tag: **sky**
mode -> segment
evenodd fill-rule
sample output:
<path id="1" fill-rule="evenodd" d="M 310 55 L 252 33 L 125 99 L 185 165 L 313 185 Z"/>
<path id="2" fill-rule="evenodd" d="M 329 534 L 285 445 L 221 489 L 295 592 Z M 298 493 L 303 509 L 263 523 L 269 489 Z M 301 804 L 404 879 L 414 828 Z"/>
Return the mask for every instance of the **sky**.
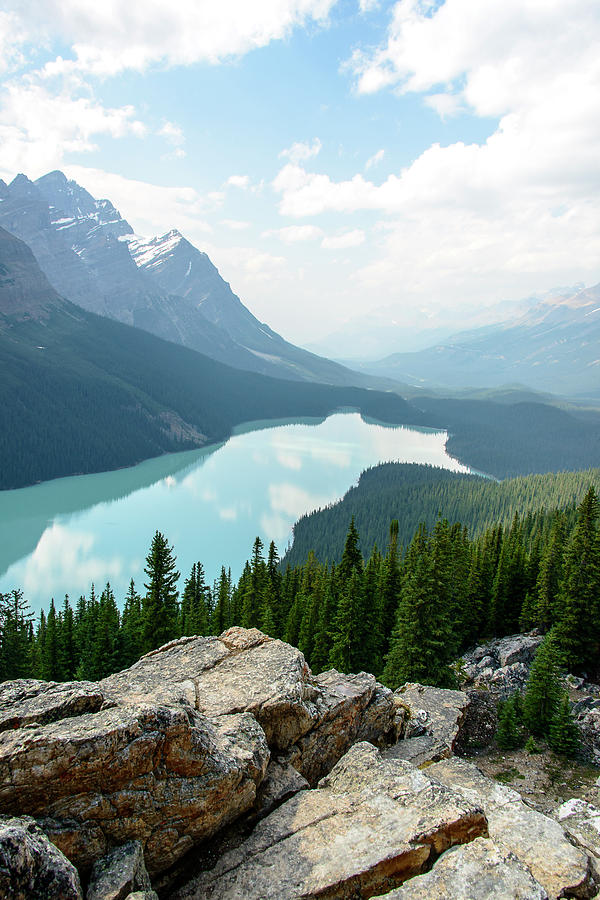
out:
<path id="1" fill-rule="evenodd" d="M 416 329 L 445 321 L 463 325 L 480 308 L 568 284 L 600 282 L 600 3 L 596 0 L 326 0 L 142 0 L 5 0 L 0 13 L 0 176 L 9 181 L 20 171 L 33 178 L 59 168 L 98 197 L 110 198 L 139 235 L 152 236 L 175 227 L 208 255 L 251 311 L 290 340 L 306 344 L 338 331 L 346 323 L 377 316 Z"/>

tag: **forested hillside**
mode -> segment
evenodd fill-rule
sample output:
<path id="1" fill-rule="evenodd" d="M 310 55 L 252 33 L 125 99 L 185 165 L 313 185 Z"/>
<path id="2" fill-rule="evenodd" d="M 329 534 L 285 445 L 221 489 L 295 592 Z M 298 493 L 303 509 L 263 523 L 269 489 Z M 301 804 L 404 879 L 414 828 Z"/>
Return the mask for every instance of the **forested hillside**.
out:
<path id="1" fill-rule="evenodd" d="M 600 413 L 590 411 L 587 416 L 580 416 L 549 403 L 531 402 L 502 403 L 489 400 L 443 399 L 431 397 L 418 397 L 412 401 L 425 415 L 428 424 L 442 427 L 449 431 L 448 452 L 479 471 L 501 478 L 532 473 L 582 469 L 597 465 L 600 460 Z"/>
<path id="2" fill-rule="evenodd" d="M 322 416 L 339 407 L 353 407 L 385 422 L 423 424 L 424 416 L 395 394 L 356 388 L 286 381 L 235 369 L 142 331 L 88 312 L 62 298 L 51 288 L 26 245 L 0 228 L 0 459 L 0 488 L 12 488 L 59 476 L 118 468 L 161 453 L 201 446 L 228 436 L 234 424 L 253 420 L 300 416 Z"/>
<path id="3" fill-rule="evenodd" d="M 537 627 L 552 634 L 558 657 L 572 671 L 584 671 L 593 678 L 600 673 L 600 564 L 599 501 L 591 486 L 577 509 L 542 511 L 514 517 L 508 528 L 498 522 L 472 540 L 463 525 L 439 518 L 432 529 L 420 524 L 404 554 L 398 545 L 398 522 L 391 521 L 385 554 L 375 548 L 366 561 L 360 551 L 358 532 L 352 519 L 339 565 L 320 564 L 311 553 L 302 565 L 279 570 L 276 548 L 271 544 L 266 560 L 259 537 L 237 585 L 224 567 L 215 585 L 207 586 L 200 561 L 194 565 L 179 597 L 175 552 L 164 535 L 156 532 L 146 560 L 144 591 L 139 592 L 132 581 L 121 613 L 109 583 L 99 596 L 93 588 L 72 607 L 68 598 L 57 608 L 53 600 L 35 629 L 20 589 L 0 597 L 0 678 L 37 677 L 50 680 L 97 679 L 131 664 L 139 655 L 181 635 L 218 634 L 234 623 L 257 628 L 300 647 L 315 672 L 333 667 L 346 672 L 371 671 L 394 688 L 408 680 L 441 685 L 453 684 L 452 660 L 468 646 L 483 639 Z"/>
<path id="4" fill-rule="evenodd" d="M 384 548 L 388 539 L 389 521 L 398 520 L 398 541 L 403 547 L 409 543 L 420 521 L 432 529 L 440 512 L 451 522 L 460 522 L 476 537 L 494 523 L 509 524 L 515 513 L 523 515 L 541 508 L 549 509 L 574 507 L 583 497 L 591 483 L 600 491 L 600 469 L 590 469 L 578 472 L 562 472 L 513 478 L 500 482 L 474 475 L 466 475 L 428 466 L 413 464 L 387 463 L 366 470 L 361 476 L 358 484 L 350 489 L 341 501 L 302 517 L 295 525 L 293 544 L 283 560 L 293 566 L 302 563 L 313 549 L 321 561 L 337 562 L 341 559 L 348 523 L 353 516 L 360 534 L 362 550 L 369 555 L 374 545 Z"/>

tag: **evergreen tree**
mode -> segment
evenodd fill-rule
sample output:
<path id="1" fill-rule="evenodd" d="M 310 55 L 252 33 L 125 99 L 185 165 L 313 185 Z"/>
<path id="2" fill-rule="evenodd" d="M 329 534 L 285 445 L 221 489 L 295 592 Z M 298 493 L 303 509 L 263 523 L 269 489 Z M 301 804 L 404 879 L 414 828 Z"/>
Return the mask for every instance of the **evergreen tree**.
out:
<path id="1" fill-rule="evenodd" d="M 143 652 L 143 637 L 142 630 L 143 624 L 142 601 L 136 590 L 134 580 L 131 579 L 126 597 L 121 621 L 122 641 L 122 657 L 121 664 L 123 668 L 129 667 L 140 658 Z"/>
<path id="2" fill-rule="evenodd" d="M 211 633 L 217 635 L 222 634 L 232 624 L 230 616 L 231 586 L 231 570 L 226 571 L 223 565 L 221 571 L 215 592 L 215 602 L 211 620 Z"/>
<path id="3" fill-rule="evenodd" d="M 210 591 L 205 582 L 204 570 L 201 561 L 193 564 L 190 575 L 185 583 L 181 604 L 181 634 L 187 636 L 208 634 L 211 611 L 211 604 Z"/>
<path id="4" fill-rule="evenodd" d="M 145 572 L 149 581 L 145 584 L 146 594 L 143 599 L 143 617 L 142 640 L 144 653 L 154 649 L 176 637 L 177 629 L 178 605 L 177 606 L 178 592 L 176 587 L 180 574 L 176 569 L 176 561 L 172 547 L 170 547 L 166 538 L 161 532 L 156 531 L 151 543 L 150 550 L 146 558 Z"/>
<path id="5" fill-rule="evenodd" d="M 364 602 L 363 592 L 364 588 L 362 574 L 358 567 L 354 567 L 349 578 L 342 587 L 336 616 L 334 621 L 332 637 L 332 645 L 330 653 L 330 666 L 346 673 L 355 672 L 360 669 L 360 659 L 362 652 L 361 639 L 364 622 L 360 619 L 363 614 Z"/>
<path id="6" fill-rule="evenodd" d="M 566 756 L 571 757 L 576 756 L 580 748 L 580 735 L 578 727 L 572 716 L 568 694 L 564 693 L 561 701 L 558 707 L 549 729 L 548 741 L 553 750 Z"/>
<path id="7" fill-rule="evenodd" d="M 585 671 L 595 675 L 598 668 L 600 656 L 600 540 L 597 527 L 599 503 L 595 490 L 591 486 L 578 510 L 578 522 L 565 551 L 563 576 L 559 593 L 559 619 L 557 629 L 557 636 L 563 662 L 569 670 Z"/>
<path id="8" fill-rule="evenodd" d="M 75 642 L 75 633 L 74 614 L 69 602 L 69 596 L 65 594 L 60 624 L 59 661 L 59 666 L 62 679 L 67 680 L 74 679 L 78 663 Z"/>
<path id="9" fill-rule="evenodd" d="M 30 610 L 27 602 L 23 600 L 23 591 L 15 589 L 6 594 L 0 594 L 0 681 L 5 680 L 31 677 L 33 669 L 31 622 L 33 615 Z"/>
<path id="10" fill-rule="evenodd" d="M 363 559 L 359 547 L 359 535 L 355 523 L 354 516 L 352 516 L 346 539 L 341 561 L 337 571 L 341 584 L 347 582 L 352 576 L 353 569 L 362 570 L 363 566 Z"/>
<path id="11" fill-rule="evenodd" d="M 454 642 L 447 612 L 438 601 L 433 555 L 429 545 L 421 543 L 423 535 L 422 529 L 418 544 L 411 544 L 410 563 L 408 557 L 396 622 L 383 675 L 384 683 L 394 689 L 408 681 L 412 681 L 439 686 L 453 686 L 454 678 L 449 666 L 452 656 Z"/>
<path id="12" fill-rule="evenodd" d="M 41 661 L 42 678 L 47 681 L 60 680 L 61 678 L 59 655 L 59 638 L 57 618 L 54 601 L 52 597 L 46 623 L 45 638 Z"/>
<path id="13" fill-rule="evenodd" d="M 499 722 L 496 737 L 496 741 L 500 749 L 506 750 L 515 749 L 523 745 L 523 734 L 522 729 L 519 724 L 515 701 L 515 695 L 511 695 L 503 704 L 499 717 Z"/>
<path id="14" fill-rule="evenodd" d="M 381 645 L 380 652 L 382 660 L 386 656 L 389 649 L 391 636 L 395 623 L 396 612 L 400 596 L 401 578 L 398 544 L 398 519 L 393 519 L 390 525 L 389 544 L 383 567 L 381 589 Z"/>
<path id="15" fill-rule="evenodd" d="M 544 736 L 548 735 L 551 723 L 556 713 L 562 693 L 555 634 L 551 631 L 539 646 L 530 671 L 523 703 L 523 711 L 525 723 L 530 732 L 538 736 Z"/>

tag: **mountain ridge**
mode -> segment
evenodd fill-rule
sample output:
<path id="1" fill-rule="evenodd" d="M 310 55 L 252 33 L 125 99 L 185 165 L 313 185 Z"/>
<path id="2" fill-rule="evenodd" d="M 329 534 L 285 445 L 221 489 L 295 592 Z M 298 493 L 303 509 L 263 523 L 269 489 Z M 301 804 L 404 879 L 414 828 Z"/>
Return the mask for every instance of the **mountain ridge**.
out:
<path id="1" fill-rule="evenodd" d="M 133 229 L 109 200 L 98 200 L 74 181 L 69 181 L 63 173 L 55 170 L 32 182 L 23 173 L 0 189 L 0 225 L 28 244 L 57 293 L 88 310 L 120 321 L 200 352 L 234 367 L 290 379 L 380 388 L 399 387 L 388 380 L 353 371 L 292 344 L 255 318 L 223 279 L 208 257 L 175 230 L 148 240 L 135 236 Z"/>
<path id="2" fill-rule="evenodd" d="M 249 421 L 305 415 L 323 416 L 340 407 L 354 407 L 381 421 L 423 425 L 425 416 L 396 395 L 359 388 L 277 379 L 258 373 L 241 371 L 139 329 L 91 313 L 63 298 L 51 287 L 27 245 L 0 227 L 0 457 L 4 463 L 0 472 L 0 489 L 13 488 L 60 476 L 119 468 L 169 451 L 190 449 L 228 437 L 234 425 Z"/>

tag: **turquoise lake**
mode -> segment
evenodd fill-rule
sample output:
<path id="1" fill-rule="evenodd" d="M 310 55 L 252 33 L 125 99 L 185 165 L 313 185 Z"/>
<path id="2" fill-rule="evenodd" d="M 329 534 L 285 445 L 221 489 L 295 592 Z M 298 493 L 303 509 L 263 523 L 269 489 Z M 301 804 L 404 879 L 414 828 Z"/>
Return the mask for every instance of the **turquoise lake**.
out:
<path id="1" fill-rule="evenodd" d="M 257 534 L 266 546 L 274 540 L 282 556 L 292 537 L 292 525 L 303 514 L 341 498 L 365 468 L 386 461 L 419 462 L 464 472 L 471 471 L 445 453 L 446 432 L 402 426 L 394 427 L 363 420 L 358 413 L 335 413 L 324 420 L 308 419 L 294 422 L 256 423 L 239 429 L 227 442 L 201 450 L 163 456 L 127 469 L 55 480 L 24 489 L 0 492 L 0 522 L 4 539 L 0 543 L 0 592 L 21 587 L 34 610 L 47 607 L 52 596 L 59 603 L 67 592 L 74 603 L 81 593 L 88 593 L 92 580 L 99 589 L 109 580 L 120 603 L 132 576 L 141 592 L 145 559 L 154 532 L 160 529 L 173 544 L 181 577 L 180 588 L 196 559 L 203 563 L 209 584 L 218 576 L 222 564 L 231 568 L 234 579 L 238 578 Z"/>

